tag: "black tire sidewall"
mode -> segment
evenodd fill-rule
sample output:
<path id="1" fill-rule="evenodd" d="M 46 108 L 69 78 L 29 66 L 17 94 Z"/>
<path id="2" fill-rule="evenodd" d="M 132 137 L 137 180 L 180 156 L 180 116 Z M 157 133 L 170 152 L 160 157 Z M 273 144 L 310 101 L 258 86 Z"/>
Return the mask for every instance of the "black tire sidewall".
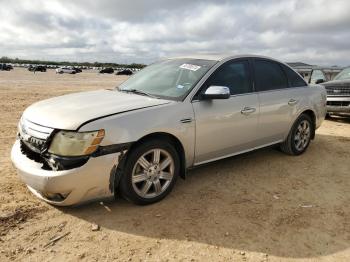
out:
<path id="1" fill-rule="evenodd" d="M 124 166 L 120 183 L 119 188 L 123 197 L 132 202 L 136 204 L 143 205 L 151 204 L 157 202 L 161 200 L 170 193 L 175 184 L 180 171 L 180 159 L 177 152 L 175 148 L 169 141 L 165 140 L 151 140 L 143 143 L 133 149 L 128 154 Z M 141 156 L 148 151 L 157 148 L 159 148 L 167 151 L 172 157 L 174 161 L 174 175 L 173 179 L 167 189 L 162 193 L 160 195 L 153 198 L 143 198 L 136 193 L 133 188 L 131 179 L 132 177 L 132 172 L 135 164 L 139 158 Z"/>
<path id="2" fill-rule="evenodd" d="M 295 155 L 299 155 L 305 152 L 309 146 L 310 144 L 312 135 L 314 131 L 314 126 L 313 126 L 311 118 L 307 115 L 306 114 L 302 114 L 297 120 L 294 124 L 292 129 L 291 132 L 290 142 L 291 144 L 291 148 L 294 154 Z M 302 149 L 304 150 L 298 150 L 295 145 L 294 141 L 294 137 L 296 133 L 298 127 L 301 122 L 305 120 L 308 121 L 310 128 L 310 135 L 309 140 L 305 148 Z"/>

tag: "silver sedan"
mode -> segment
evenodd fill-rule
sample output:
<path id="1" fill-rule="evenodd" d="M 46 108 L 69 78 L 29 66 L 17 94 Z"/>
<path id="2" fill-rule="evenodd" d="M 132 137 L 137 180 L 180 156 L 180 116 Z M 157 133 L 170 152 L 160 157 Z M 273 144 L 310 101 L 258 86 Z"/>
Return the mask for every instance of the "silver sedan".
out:
<path id="1" fill-rule="evenodd" d="M 114 90 L 103 90 L 71 94 L 46 100 L 33 104 L 24 111 L 18 127 L 18 137 L 12 149 L 12 160 L 18 171 L 19 176 L 36 196 L 54 205 L 70 205 L 100 198 L 111 197 L 117 194 L 137 204 L 150 204 L 163 199 L 173 188 L 178 177 L 185 178 L 187 169 L 209 162 L 275 144 L 280 145 L 281 150 L 290 155 L 300 155 L 306 150 L 325 116 L 326 94 L 325 89 L 318 85 L 310 86 L 288 65 L 269 58 L 257 56 L 233 56 L 221 58 L 181 58 L 164 60 L 150 65 L 130 78 Z"/>

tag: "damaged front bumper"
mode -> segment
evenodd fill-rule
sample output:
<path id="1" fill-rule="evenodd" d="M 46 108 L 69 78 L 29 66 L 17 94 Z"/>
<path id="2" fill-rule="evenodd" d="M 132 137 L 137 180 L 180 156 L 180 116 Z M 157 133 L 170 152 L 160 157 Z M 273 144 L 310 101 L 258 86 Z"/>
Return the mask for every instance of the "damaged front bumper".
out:
<path id="1" fill-rule="evenodd" d="M 41 163 L 29 158 L 22 152 L 20 140 L 17 139 L 11 151 L 11 158 L 19 176 L 27 185 L 30 190 L 38 197 L 47 202 L 54 205 L 65 206 L 72 205 L 96 199 L 105 198 L 114 196 L 114 185 L 110 184 L 114 182 L 114 174 L 115 168 L 118 164 L 118 158 L 121 153 L 112 153 L 95 157 L 91 157 L 82 165 L 78 167 L 66 170 L 59 170 L 57 171 L 48 169 Z"/>

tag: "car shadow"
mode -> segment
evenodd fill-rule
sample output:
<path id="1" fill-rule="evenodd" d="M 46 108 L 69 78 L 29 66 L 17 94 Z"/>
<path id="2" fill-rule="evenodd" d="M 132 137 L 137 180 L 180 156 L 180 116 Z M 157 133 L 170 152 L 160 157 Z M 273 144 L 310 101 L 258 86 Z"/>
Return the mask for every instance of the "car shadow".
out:
<path id="1" fill-rule="evenodd" d="M 285 155 L 273 148 L 264 149 L 219 161 L 191 170 L 185 180 L 179 179 L 172 193 L 161 202 L 147 206 L 136 206 L 120 198 L 113 202 L 104 203 L 108 208 L 98 203 L 94 203 L 72 208 L 60 208 L 61 211 L 92 223 L 97 223 L 106 229 L 141 236 L 165 239 L 186 240 L 234 249 L 268 253 L 276 256 L 302 258 L 328 255 L 349 248 L 350 244 L 350 212 L 347 204 L 350 200 L 348 168 L 344 168 L 344 163 L 349 163 L 349 154 L 350 139 L 322 135 L 318 135 L 305 154 L 295 157 Z"/>

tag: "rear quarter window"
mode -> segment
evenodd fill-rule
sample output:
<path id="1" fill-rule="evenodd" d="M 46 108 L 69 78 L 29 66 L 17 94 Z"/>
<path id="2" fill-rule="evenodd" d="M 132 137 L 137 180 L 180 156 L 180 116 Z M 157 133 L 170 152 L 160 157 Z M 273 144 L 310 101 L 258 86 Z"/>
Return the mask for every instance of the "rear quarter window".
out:
<path id="1" fill-rule="evenodd" d="M 307 86 L 306 82 L 303 79 L 300 75 L 293 70 L 286 66 L 282 64 L 281 64 L 287 76 L 289 82 L 289 86 L 292 87 L 298 87 Z"/>

